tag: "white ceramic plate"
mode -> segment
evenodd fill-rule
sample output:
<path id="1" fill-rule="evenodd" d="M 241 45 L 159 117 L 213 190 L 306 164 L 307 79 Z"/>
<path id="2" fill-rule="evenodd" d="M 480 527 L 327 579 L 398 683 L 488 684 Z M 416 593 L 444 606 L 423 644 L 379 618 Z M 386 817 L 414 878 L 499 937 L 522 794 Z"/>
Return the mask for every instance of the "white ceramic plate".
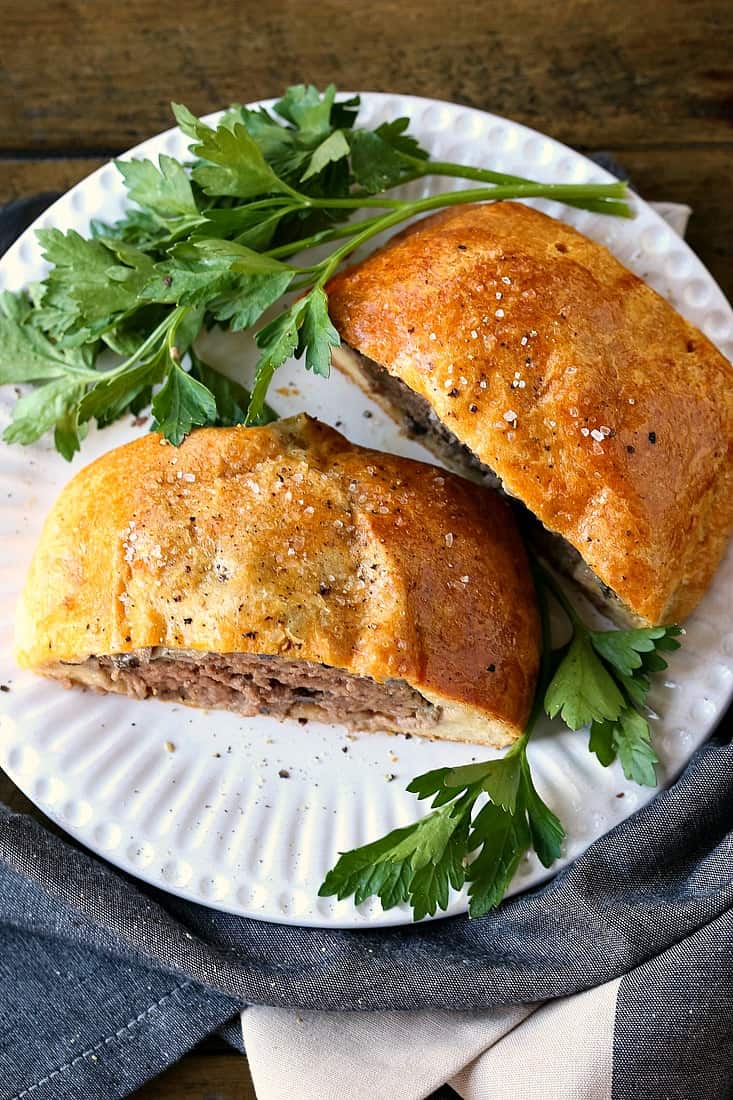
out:
<path id="1" fill-rule="evenodd" d="M 217 908 L 272 921 L 342 928 L 407 923 L 406 907 L 384 913 L 377 901 L 359 906 L 317 897 L 318 886 L 337 854 L 414 819 L 420 807 L 403 788 L 412 776 L 440 765 L 457 765 L 477 759 L 474 747 L 383 735 L 348 736 L 342 728 L 242 718 L 151 701 L 143 703 L 70 691 L 16 670 L 11 653 L 13 610 L 43 518 L 60 488 L 80 466 L 140 433 L 129 419 L 91 435 L 73 464 L 65 463 L 46 441 L 30 448 L 0 446 L 0 683 L 11 689 L 0 694 L 0 763 L 33 801 L 78 840 L 128 872 L 170 891 Z M 733 587 L 733 555 L 728 554 L 705 601 L 687 624 L 685 645 L 653 688 L 654 729 L 662 782 L 670 782 L 722 715 L 733 689 L 733 635 L 729 612 Z M 359 120 L 369 126 L 404 113 L 411 117 L 411 131 L 439 158 L 473 163 L 533 178 L 565 182 L 604 181 L 611 177 L 583 156 L 516 123 L 464 107 L 418 98 L 368 93 Z M 687 247 L 652 209 L 636 200 L 637 219 L 624 222 L 542 201 L 534 204 L 603 243 L 706 332 L 728 357 L 733 357 L 733 313 L 714 281 Z M 549 724 L 534 737 L 530 751 L 538 788 L 568 828 L 567 861 L 653 796 L 651 792 L 626 782 L 617 765 L 604 771 L 587 752 L 585 735 L 550 730 Z M 328 382 L 309 376 L 294 362 L 278 372 L 271 401 L 281 414 L 304 409 L 335 425 L 355 442 L 434 461 L 420 446 L 400 435 L 392 423 L 336 373 Z M 110 163 L 73 188 L 41 217 L 35 226 L 86 231 L 91 217 L 111 221 L 122 213 L 126 197 L 118 171 Z M 16 289 L 43 276 L 44 266 L 34 234 L 29 229 L 0 262 L 0 288 Z M 249 338 L 213 337 L 207 352 L 215 364 L 249 370 L 253 360 Z M 175 129 L 139 145 L 128 156 L 186 155 L 187 140 Z M 548 875 L 535 859 L 528 859 L 512 885 L 516 892 Z M 443 180 L 410 185 L 406 192 L 414 196 L 461 183 Z M 0 390 L 2 427 L 13 398 Z M 465 897 L 453 897 L 450 913 L 465 911 Z"/>

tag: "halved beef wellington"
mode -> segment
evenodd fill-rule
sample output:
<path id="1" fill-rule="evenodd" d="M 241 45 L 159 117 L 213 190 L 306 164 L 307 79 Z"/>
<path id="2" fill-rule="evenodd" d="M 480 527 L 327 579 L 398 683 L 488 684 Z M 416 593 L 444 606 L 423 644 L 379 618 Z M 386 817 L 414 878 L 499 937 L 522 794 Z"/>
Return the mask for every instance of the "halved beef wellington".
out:
<path id="1" fill-rule="evenodd" d="M 535 529 L 549 556 L 619 623 L 633 625 L 678 621 L 688 615 L 707 589 L 733 529 L 733 368 L 704 335 L 602 247 L 562 223 L 515 202 L 457 207 L 414 224 L 366 260 L 337 275 L 328 286 L 330 314 L 344 341 L 334 361 L 449 464 L 498 486 L 536 518 Z"/>
<path id="2" fill-rule="evenodd" d="M 153 433 L 111 452 L 80 472 L 63 490 L 45 524 L 17 614 L 16 648 L 19 664 L 69 684 L 238 712 L 337 722 L 356 729 L 399 731 L 501 746 L 519 737 L 531 706 L 539 662 L 539 622 L 527 559 L 512 512 L 498 495 L 437 468 L 357 447 L 333 430 L 303 415 L 260 428 L 201 429 L 175 449 Z"/>

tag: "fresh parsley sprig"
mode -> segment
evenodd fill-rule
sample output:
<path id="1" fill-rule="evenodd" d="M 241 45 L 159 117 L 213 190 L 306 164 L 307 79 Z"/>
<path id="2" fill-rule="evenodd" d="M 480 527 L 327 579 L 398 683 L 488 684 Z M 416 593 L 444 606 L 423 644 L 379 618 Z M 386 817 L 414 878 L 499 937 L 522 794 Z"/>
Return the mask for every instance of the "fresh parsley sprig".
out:
<path id="1" fill-rule="evenodd" d="M 621 630 L 593 631 L 585 625 L 575 608 L 550 572 L 543 569 L 543 580 L 560 604 L 572 625 L 573 637 L 559 663 L 545 695 L 545 710 L 552 719 L 559 715 L 571 731 L 590 726 L 589 747 L 603 766 L 608 766 L 618 757 L 626 778 L 645 786 L 655 786 L 657 781 L 655 769 L 658 759 L 653 747 L 649 722 L 643 712 L 651 685 L 651 673 L 667 668 L 667 662 L 660 654 L 678 649 L 681 628 L 675 625 Z"/>
<path id="2" fill-rule="evenodd" d="M 69 459 L 79 447 L 91 419 L 103 425 L 152 403 L 154 425 L 176 444 L 196 425 L 226 422 L 233 406 L 241 410 L 242 388 L 234 391 L 225 377 L 196 365 L 193 352 L 199 332 L 215 324 L 233 330 L 254 329 L 260 357 L 245 417 L 248 424 L 262 421 L 269 384 L 280 365 L 293 354 L 313 373 L 327 378 L 332 350 L 340 340 L 328 317 L 324 286 L 343 259 L 376 235 L 422 213 L 459 203 L 543 196 L 613 215 L 630 216 L 623 185 L 561 185 L 540 183 L 479 168 L 433 161 L 408 131 L 409 119 L 397 118 L 369 130 L 356 125 L 359 97 L 338 101 L 333 84 L 322 93 L 308 84 L 289 88 L 271 111 L 234 106 L 213 127 L 174 103 L 176 121 L 191 141 L 192 163 L 183 164 L 173 158 L 116 161 L 133 205 L 114 225 L 93 221 L 89 237 L 52 230 L 38 232 L 50 270 L 41 284 L 0 300 L 0 383 L 29 383 L 37 388 L 19 398 L 4 439 L 26 444 L 53 430 L 57 449 Z M 393 187 L 430 174 L 468 178 L 483 186 L 412 201 L 399 200 L 388 193 Z M 290 258 L 311 247 L 337 241 L 330 255 L 312 265 L 294 266 Z M 289 289 L 300 296 L 266 324 L 263 316 Z M 348 221 L 363 208 L 367 216 Z"/>
<path id="3" fill-rule="evenodd" d="M 457 768 L 441 768 L 415 778 L 406 789 L 422 799 L 432 797 L 432 812 L 415 823 L 393 831 L 381 839 L 341 855 L 319 890 L 319 896 L 353 897 L 357 905 L 371 896 L 378 896 L 385 910 L 407 901 L 416 921 L 448 906 L 450 888 L 459 890 L 468 882 L 470 916 L 481 916 L 500 903 L 524 856 L 533 848 L 546 868 L 559 858 L 565 833 L 561 822 L 542 800 L 534 785 L 526 752 L 529 730 L 499 759 Z M 481 796 L 489 797 L 474 814 Z"/>
<path id="4" fill-rule="evenodd" d="M 407 902 L 416 921 L 448 907 L 450 888 L 458 890 L 468 883 L 469 913 L 473 918 L 484 915 L 501 902 L 523 858 L 532 849 L 546 868 L 559 858 L 565 833 L 562 823 L 540 797 L 532 778 L 526 746 L 542 710 L 551 717 L 559 715 L 572 731 L 590 725 L 589 747 L 605 767 L 618 757 L 627 778 L 644 785 L 656 786 L 656 762 L 648 721 L 641 712 L 650 688 L 650 674 L 668 667 L 660 652 L 679 648 L 678 626 L 602 631 L 590 631 L 549 571 L 532 561 L 542 622 L 542 663 L 534 706 L 524 733 L 502 758 L 453 768 L 440 768 L 416 777 L 406 788 L 420 799 L 432 798 L 432 813 L 357 849 L 342 854 L 321 885 L 320 896 L 353 897 L 356 904 L 376 895 L 385 910 Z M 546 593 L 553 593 L 573 626 L 573 637 L 562 653 L 551 653 Z"/>

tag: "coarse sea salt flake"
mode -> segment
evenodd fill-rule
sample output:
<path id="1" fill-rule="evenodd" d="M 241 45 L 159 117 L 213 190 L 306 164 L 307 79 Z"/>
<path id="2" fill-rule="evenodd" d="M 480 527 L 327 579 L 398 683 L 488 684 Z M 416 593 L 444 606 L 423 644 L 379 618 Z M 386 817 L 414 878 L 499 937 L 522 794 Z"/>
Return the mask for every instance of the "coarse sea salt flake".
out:
<path id="1" fill-rule="evenodd" d="M 597 429 L 593 429 L 590 433 L 591 438 L 598 442 L 602 442 L 604 438 L 604 433 Z"/>
<path id="2" fill-rule="evenodd" d="M 495 314 L 496 318 L 501 319 L 505 316 L 505 311 L 500 308 L 495 311 Z"/>
<path id="3" fill-rule="evenodd" d="M 511 410 L 507 410 L 503 415 L 504 420 L 510 423 L 517 421 L 517 415 L 515 411 Z"/>

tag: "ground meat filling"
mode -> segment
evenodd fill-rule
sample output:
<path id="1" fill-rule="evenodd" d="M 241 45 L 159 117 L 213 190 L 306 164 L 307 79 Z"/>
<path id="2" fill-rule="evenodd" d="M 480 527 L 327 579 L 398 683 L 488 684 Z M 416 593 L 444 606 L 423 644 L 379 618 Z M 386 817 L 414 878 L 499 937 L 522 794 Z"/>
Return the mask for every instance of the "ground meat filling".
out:
<path id="1" fill-rule="evenodd" d="M 437 415 L 427 400 L 416 393 L 400 379 L 395 377 L 373 361 L 351 349 L 351 353 L 358 361 L 359 367 L 371 391 L 387 399 L 390 404 L 404 414 L 408 434 L 417 438 L 429 436 L 425 441 L 438 456 L 449 465 L 461 468 L 468 467 L 480 476 L 480 480 L 494 488 L 501 489 L 501 481 L 491 469 L 480 461 L 471 449 L 457 438 Z"/>
<path id="2" fill-rule="evenodd" d="M 305 718 L 341 724 L 359 730 L 396 730 L 407 732 L 427 730 L 439 721 L 441 708 L 432 704 L 403 680 L 390 680 L 384 683 L 311 662 L 284 659 L 269 655 L 197 653 L 162 649 L 140 650 L 130 654 L 91 657 L 81 664 L 64 667 L 69 679 L 85 683 L 85 671 L 92 673 L 86 680 L 92 686 L 144 699 L 149 697 L 232 711 L 247 716 L 263 714 L 281 718 Z"/>
<path id="3" fill-rule="evenodd" d="M 392 408 L 403 414 L 408 435 L 424 439 L 425 443 L 445 464 L 465 474 L 477 476 L 481 482 L 509 496 L 500 479 L 491 468 L 482 463 L 471 449 L 457 438 L 437 415 L 428 401 L 377 363 L 350 347 L 347 352 L 369 389 L 379 398 L 385 399 Z M 620 625 L 637 625 L 637 621 L 612 589 L 601 581 L 584 561 L 578 551 L 559 535 L 546 529 L 518 500 L 516 504 L 521 511 L 520 520 L 531 538 L 561 572 L 572 578 L 601 610 L 608 614 Z"/>

